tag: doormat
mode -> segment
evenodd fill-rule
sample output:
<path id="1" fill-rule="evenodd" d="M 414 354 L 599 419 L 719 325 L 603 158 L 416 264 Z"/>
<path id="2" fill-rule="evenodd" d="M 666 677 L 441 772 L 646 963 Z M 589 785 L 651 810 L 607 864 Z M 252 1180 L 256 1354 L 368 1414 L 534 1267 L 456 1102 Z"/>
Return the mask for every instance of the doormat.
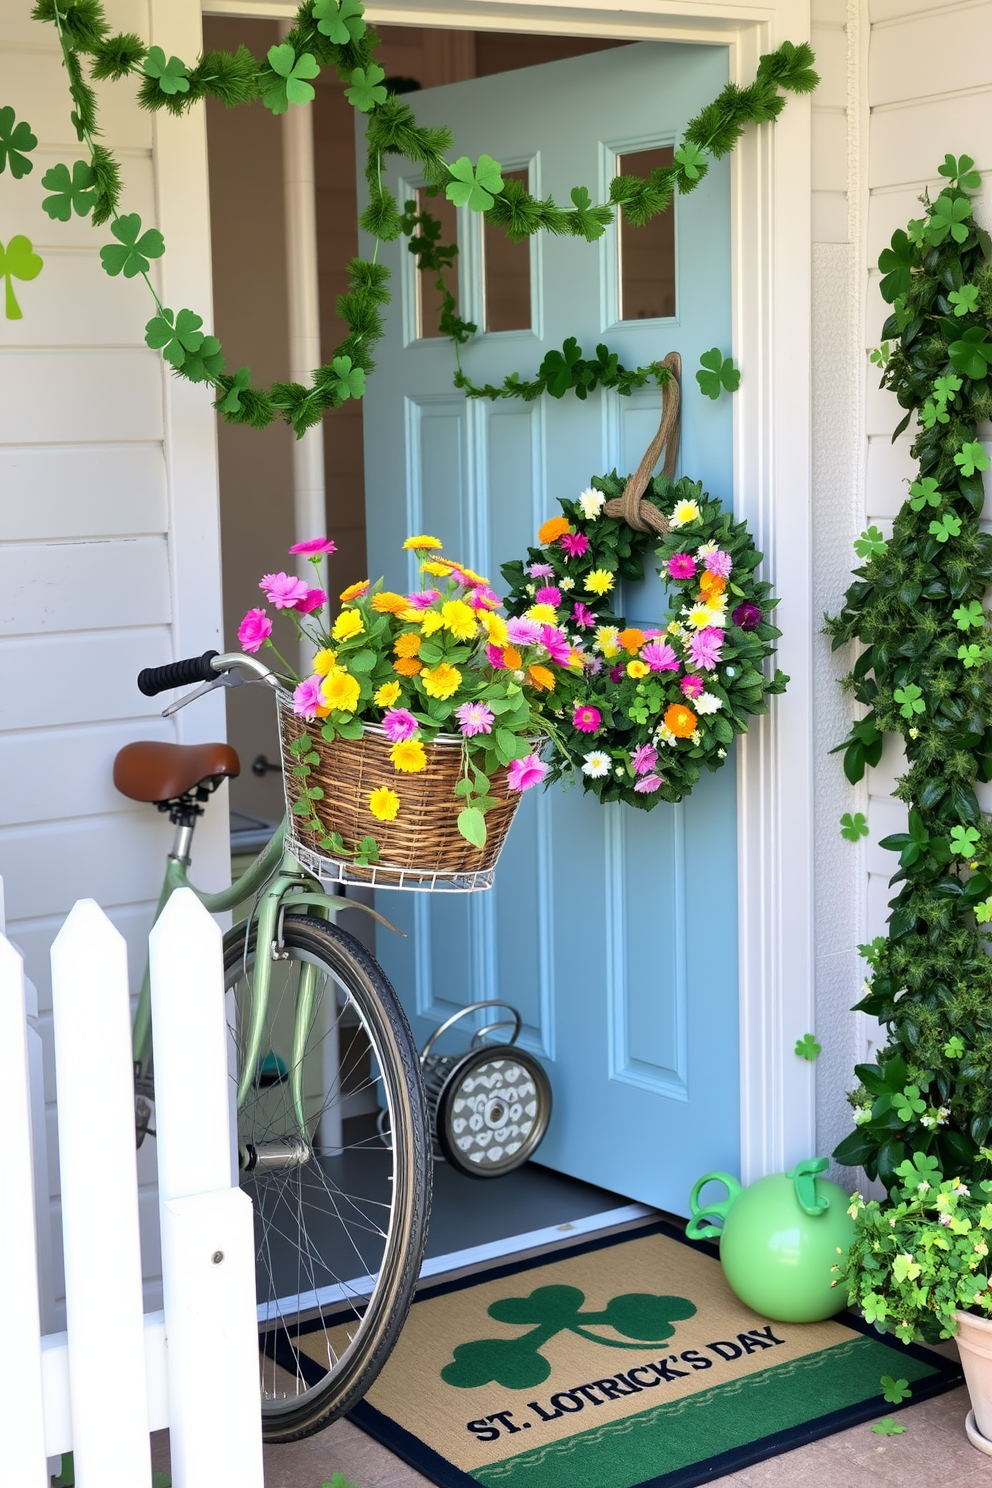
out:
<path id="1" fill-rule="evenodd" d="M 955 1362 L 880 1335 L 850 1314 L 812 1325 L 770 1323 L 745 1307 L 727 1287 L 714 1245 L 689 1243 L 671 1224 L 658 1223 L 421 1289 L 392 1356 L 350 1419 L 442 1488 L 690 1488 L 895 1409 L 883 1399 L 881 1376 L 905 1379 L 913 1390 L 908 1405 L 955 1387 L 963 1378 Z M 328 1358 L 322 1326 L 297 1337 L 301 1369 L 316 1383 Z"/>

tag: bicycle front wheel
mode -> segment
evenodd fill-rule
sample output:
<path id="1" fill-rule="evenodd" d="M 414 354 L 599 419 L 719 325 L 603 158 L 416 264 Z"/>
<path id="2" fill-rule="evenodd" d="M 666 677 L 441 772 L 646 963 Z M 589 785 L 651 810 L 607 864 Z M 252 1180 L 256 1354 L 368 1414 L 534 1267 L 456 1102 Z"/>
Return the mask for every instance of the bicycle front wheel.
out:
<path id="1" fill-rule="evenodd" d="M 254 1206 L 261 1404 L 265 1441 L 290 1441 L 318 1431 L 361 1399 L 386 1360 L 409 1310 L 422 1258 L 430 1206 L 431 1146 L 417 1052 L 406 1018 L 382 969 L 356 938 L 313 916 L 286 915 L 281 959 L 274 960 L 263 1051 L 237 1123 L 241 1181 Z M 241 1067 L 255 966 L 255 933 L 241 924 L 225 936 L 225 966 L 230 1024 Z M 294 1032 L 301 988 L 313 995 L 305 1029 Z M 382 1111 L 388 1113 L 390 1143 L 379 1137 Z M 303 1131 L 296 1111 L 302 1100 Z"/>

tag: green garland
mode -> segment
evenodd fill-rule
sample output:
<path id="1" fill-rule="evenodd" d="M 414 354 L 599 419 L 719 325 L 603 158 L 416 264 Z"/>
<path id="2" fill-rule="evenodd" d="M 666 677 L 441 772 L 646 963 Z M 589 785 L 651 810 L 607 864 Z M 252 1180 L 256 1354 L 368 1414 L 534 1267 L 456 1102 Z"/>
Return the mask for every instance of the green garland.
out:
<path id="1" fill-rule="evenodd" d="M 268 389 L 253 387 L 249 367 L 227 373 L 219 340 L 202 332 L 202 319 L 191 310 L 163 307 L 148 278 L 150 260 L 165 252 L 161 235 L 154 228 L 143 232 L 138 214 L 120 215 L 121 173 L 114 155 L 98 141 L 97 103 L 91 81 L 139 75 L 141 107 L 182 115 L 203 98 L 214 97 L 230 108 L 259 98 L 275 114 L 314 98 L 313 78 L 330 65 L 345 82 L 348 102 L 368 116 L 366 174 L 370 198 L 359 225 L 379 243 L 395 240 L 404 229 L 397 203 L 382 181 L 383 156 L 398 153 L 417 165 L 429 187 L 478 212 L 517 242 L 541 231 L 596 240 L 620 207 L 633 225 L 641 225 L 702 182 L 710 159 L 730 153 L 746 126 L 776 120 L 785 104 L 785 93 L 809 93 L 818 83 L 809 46 L 787 43 L 760 59 L 755 81 L 744 89 L 732 83 L 688 125 L 672 165 L 655 170 L 648 177 L 618 176 L 610 184 L 610 204 L 594 205 L 585 187 L 572 188 L 570 209 L 532 196 L 518 180 L 503 180 L 499 164 L 483 154 L 474 165 L 466 156 L 449 163 L 443 154 L 453 143 L 449 129 L 419 127 L 409 106 L 384 86 L 384 72 L 373 59 L 378 37 L 366 25 L 360 0 L 302 0 L 293 28 L 260 65 L 243 45 L 234 53 L 208 51 L 192 66 L 131 34 L 112 34 L 101 0 L 37 0 L 33 17 L 56 26 L 73 103 L 72 121 L 88 158 L 45 174 L 52 196 L 43 204 L 52 216 L 90 215 L 95 226 L 109 222 L 116 241 L 101 252 L 107 273 L 144 278 L 158 311 L 147 326 L 147 343 L 161 350 L 178 376 L 212 385 L 219 395 L 215 405 L 227 421 L 263 427 L 280 417 L 300 436 L 329 409 L 363 393 L 365 376 L 374 369 L 372 351 L 383 332 L 381 309 L 389 301 L 388 271 L 375 260 L 354 259 L 349 266 L 349 287 L 335 307 L 350 330 L 309 384 L 276 382 Z"/>
<path id="2" fill-rule="evenodd" d="M 896 433 L 919 418 L 912 453 L 920 467 L 887 541 L 872 527 L 854 545 L 864 564 L 856 571 L 841 613 L 827 623 L 835 648 L 855 640 L 863 647 L 846 684 L 867 710 L 842 746 L 845 772 L 853 784 L 879 759 L 885 733 L 900 735 L 909 765 L 894 792 L 909 808 L 908 831 L 883 839 L 882 846 L 900 854 L 887 936 L 861 948 L 870 970 L 858 1008 L 887 1024 L 889 1039 L 876 1064 L 856 1068 L 860 1084 L 850 1097 L 857 1127 L 833 1154 L 840 1163 L 862 1166 L 893 1190 L 900 1165 L 915 1154 L 931 1155 L 945 1175 L 972 1172 L 992 1131 L 992 959 L 988 954 L 992 916 L 992 828 L 979 808 L 974 784 L 992 779 L 992 634 L 982 601 L 992 578 L 992 539 L 979 526 L 984 498 L 982 472 L 990 466 L 978 438 L 977 424 L 992 415 L 992 273 L 989 236 L 974 221 L 969 195 L 981 182 L 970 158 L 947 156 L 939 171 L 948 183 L 933 202 L 924 195 L 924 215 L 896 233 L 880 259 L 882 297 L 892 306 L 874 361 L 906 414 Z"/>

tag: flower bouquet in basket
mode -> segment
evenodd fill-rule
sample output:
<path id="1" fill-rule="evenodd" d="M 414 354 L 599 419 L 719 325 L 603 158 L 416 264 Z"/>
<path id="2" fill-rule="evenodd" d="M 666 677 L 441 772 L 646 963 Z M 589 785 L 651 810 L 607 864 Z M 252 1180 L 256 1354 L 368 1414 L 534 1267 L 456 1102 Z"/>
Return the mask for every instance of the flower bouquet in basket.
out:
<path id="1" fill-rule="evenodd" d="M 522 792 L 542 781 L 548 772 L 539 749 L 554 725 L 550 704 L 562 674 L 582 664 L 560 628 L 525 618 L 507 620 L 487 579 L 442 554 L 439 540 L 417 535 L 403 545 L 419 554 L 423 588 L 404 595 L 363 580 L 342 591 L 338 615 L 331 624 L 320 569 L 336 545 L 325 538 L 297 545 L 289 551 L 308 554 L 316 569 L 317 585 L 284 573 L 265 575 L 259 583 L 269 603 L 294 622 L 300 641 L 313 645 L 312 673 L 280 697 L 282 751 L 292 840 L 304 849 L 340 865 L 351 864 L 378 881 L 399 883 L 401 874 L 455 880 L 453 887 L 486 887 L 472 875 L 491 875 Z M 262 608 L 249 610 L 237 633 L 245 651 L 273 648 L 271 619 Z M 282 667 L 297 675 L 277 651 Z"/>

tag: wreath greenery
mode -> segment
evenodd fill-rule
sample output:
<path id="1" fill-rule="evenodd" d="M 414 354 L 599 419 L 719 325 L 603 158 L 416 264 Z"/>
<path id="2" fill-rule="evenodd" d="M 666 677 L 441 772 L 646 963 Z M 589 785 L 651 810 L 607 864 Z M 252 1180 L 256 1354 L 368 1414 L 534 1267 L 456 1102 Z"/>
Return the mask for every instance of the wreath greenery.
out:
<path id="1" fill-rule="evenodd" d="M 559 500 L 562 515 L 545 522 L 526 558 L 501 567 L 509 588 L 506 612 L 561 631 L 583 657 L 582 668 L 564 675 L 556 692 L 557 712 L 551 780 L 573 773 L 604 802 L 618 801 L 649 810 L 661 800 L 680 801 L 699 780 L 702 769 L 717 770 L 725 761 L 735 734 L 746 732 L 749 716 L 768 711 L 768 695 L 783 692 L 789 679 L 778 670 L 770 680 L 761 669 L 780 633 L 767 618 L 777 604 L 769 584 L 754 577 L 761 558 L 746 527 L 692 480 L 655 477 L 643 497 L 667 517 L 671 529 L 666 536 L 640 532 L 603 510 L 608 499 L 621 496 L 626 483 L 615 471 L 592 481 L 576 500 Z M 614 610 L 619 581 L 641 581 L 650 545 L 654 544 L 669 611 L 658 629 L 630 628 Z"/>

